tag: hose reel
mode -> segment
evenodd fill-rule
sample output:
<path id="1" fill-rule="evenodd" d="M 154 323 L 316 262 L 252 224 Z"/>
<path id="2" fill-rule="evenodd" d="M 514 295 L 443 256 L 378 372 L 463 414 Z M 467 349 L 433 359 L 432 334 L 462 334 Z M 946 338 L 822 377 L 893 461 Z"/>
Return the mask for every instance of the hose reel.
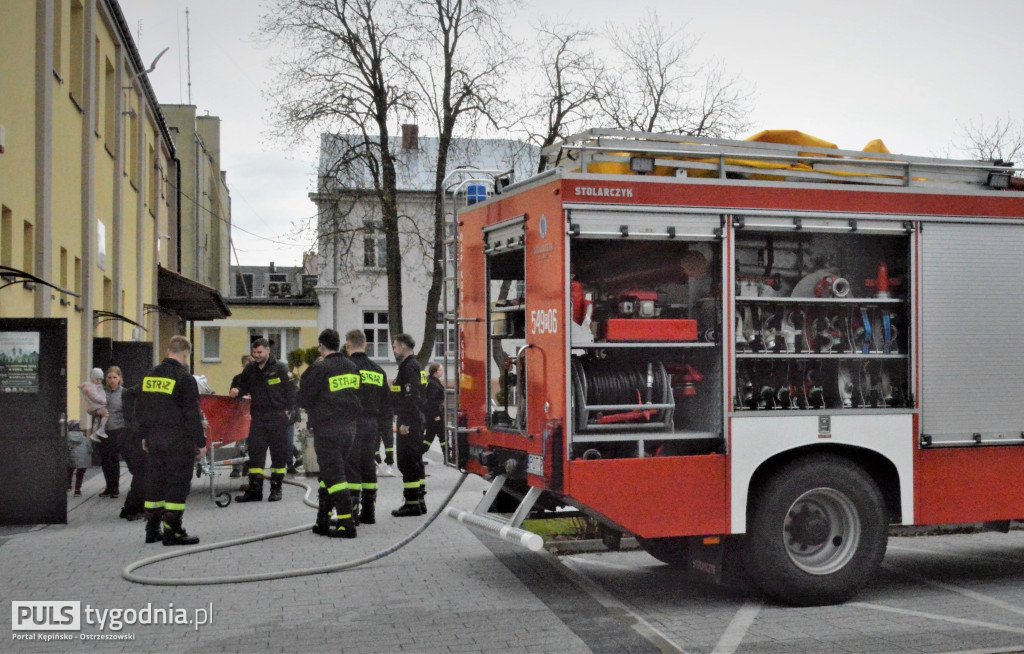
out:
<path id="1" fill-rule="evenodd" d="M 577 432 L 624 431 L 669 431 L 673 428 L 674 401 L 670 377 L 661 361 L 654 359 L 639 359 L 625 361 L 573 356 L 571 364 L 575 427 Z"/>

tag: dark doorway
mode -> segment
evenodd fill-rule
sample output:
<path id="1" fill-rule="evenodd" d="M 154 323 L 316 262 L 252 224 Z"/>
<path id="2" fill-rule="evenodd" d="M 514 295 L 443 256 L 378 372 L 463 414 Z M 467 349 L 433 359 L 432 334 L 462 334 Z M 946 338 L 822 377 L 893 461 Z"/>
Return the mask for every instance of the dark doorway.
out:
<path id="1" fill-rule="evenodd" d="M 67 523 L 66 472 L 68 453 L 65 430 L 67 387 L 67 324 L 65 319 L 8 319 L 0 319 L 0 415 L 4 415 L 6 426 L 0 433 L 0 456 L 7 478 L 4 492 L 0 492 L 0 525 Z"/>
<path id="2" fill-rule="evenodd" d="M 129 388 L 141 383 L 142 379 L 153 365 L 154 344 L 150 342 L 122 341 L 114 341 L 108 338 L 96 337 L 93 341 L 93 367 L 99 368 L 105 372 L 112 365 L 118 366 L 122 370 L 123 385 Z"/>
<path id="3" fill-rule="evenodd" d="M 112 351 L 111 364 L 121 367 L 124 386 L 131 387 L 141 384 L 144 376 L 154 366 L 154 344 L 150 342 L 114 341 L 112 345 Z"/>

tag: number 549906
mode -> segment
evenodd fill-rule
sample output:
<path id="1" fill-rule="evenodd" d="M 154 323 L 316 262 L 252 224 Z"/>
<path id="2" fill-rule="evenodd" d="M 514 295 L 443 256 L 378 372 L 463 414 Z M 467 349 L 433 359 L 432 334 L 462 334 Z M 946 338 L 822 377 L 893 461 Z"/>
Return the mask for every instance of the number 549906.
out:
<path id="1" fill-rule="evenodd" d="M 557 309 L 550 309 L 546 310 L 536 310 L 530 312 L 531 334 L 553 334 L 558 332 L 558 313 Z"/>

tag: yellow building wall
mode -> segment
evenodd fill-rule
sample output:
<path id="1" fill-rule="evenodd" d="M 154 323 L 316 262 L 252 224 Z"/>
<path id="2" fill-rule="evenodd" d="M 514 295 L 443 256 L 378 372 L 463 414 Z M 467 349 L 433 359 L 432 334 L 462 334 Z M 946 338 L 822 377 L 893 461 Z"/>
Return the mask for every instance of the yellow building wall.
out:
<path id="1" fill-rule="evenodd" d="M 232 378 L 241 371 L 240 357 L 249 353 L 249 329 L 299 329 L 299 342 L 297 346 L 287 345 L 288 350 L 313 347 L 317 344 L 318 334 L 316 324 L 317 306 L 271 305 L 246 305 L 230 304 L 232 315 L 225 319 L 195 323 L 195 375 L 205 375 L 211 387 L 218 394 L 227 394 Z M 203 328 L 219 328 L 220 360 L 203 360 L 204 338 Z M 293 371 L 297 375 L 301 375 L 305 365 Z M 287 352 L 282 352 L 281 359 L 287 363 Z"/>
<path id="2" fill-rule="evenodd" d="M 0 241 L 10 244 L 9 259 L 0 263 L 23 270 L 24 256 L 22 243 L 24 221 L 35 222 L 36 200 L 34 192 L 36 163 L 35 150 L 36 112 L 24 110 L 35 106 L 35 4 L 28 2 L 6 3 L 0 23 L 0 43 L 4 44 L 4 53 L 0 60 L 0 124 L 5 128 L 5 153 L 0 155 L 0 201 L 5 219 L 0 225 Z M 0 317 L 31 317 L 33 313 L 33 292 L 19 284 L 0 290 Z"/>
<path id="3" fill-rule="evenodd" d="M 154 341 L 159 337 L 157 313 L 144 314 L 143 304 L 156 305 L 157 233 L 169 233 L 172 216 L 166 183 L 171 148 L 151 114 L 157 109 L 136 91 L 124 91 L 135 71 L 124 59 L 129 51 L 114 28 L 104 20 L 107 0 L 53 0 L 59 21 L 52 33 L 61 36 L 52 51 L 57 56 L 51 70 L 40 70 L 46 50 L 39 38 L 37 2 L 18 0 L 0 2 L 0 39 L 4 53 L 0 60 L 0 124 L 5 130 L 4 152 L 0 154 L 0 206 L 4 207 L 0 238 L 6 259 L 0 263 L 35 274 L 49 282 L 89 296 L 94 309 L 113 311 L 144 324 L 149 330 L 141 339 Z M 78 384 L 91 367 L 89 343 L 83 343 L 83 336 L 106 336 L 121 340 L 132 339 L 132 326 L 111 320 L 90 330 L 93 318 L 84 311 L 86 302 L 52 290 L 33 291 L 20 284 L 0 290 L 0 318 L 46 317 L 67 319 L 67 399 L 69 419 L 82 419 Z M 81 92 L 72 98 L 72 57 L 71 28 L 73 4 L 86 12 L 81 80 L 90 82 L 94 111 L 90 117 Z M 129 151 L 124 148 L 126 139 L 138 140 L 138 122 L 118 107 L 118 98 L 129 101 L 137 120 L 142 120 L 144 135 L 138 154 L 135 185 L 131 184 Z M 37 222 L 37 186 L 40 174 L 49 177 L 48 233 Z M 43 242 L 49 262 L 33 250 L 27 259 L 23 242 L 25 222 Z M 120 266 L 114 266 L 114 207 L 120 211 Z M 104 224 L 105 264 L 97 262 L 96 222 Z M 35 84 L 42 78 L 52 96 L 49 107 L 39 106 Z M 40 152 L 37 132 L 40 125 L 49 133 L 50 153 Z M 40 314 L 35 305 L 36 292 L 43 293 L 46 307 Z M 83 184 L 91 180 L 89 205 L 83 204 Z M 93 231 L 90 252 L 83 252 L 87 231 Z M 152 175 L 157 177 L 155 202 L 149 192 Z M 84 141 L 91 145 L 91 157 L 83 161 Z M 159 171 L 151 165 L 149 149 L 153 149 Z M 76 258 L 80 263 L 79 286 L 76 290 Z M 107 62 L 111 64 L 114 77 L 107 78 Z M 81 288 L 91 271 L 91 286 Z M 116 139 L 118 120 L 121 126 L 121 140 Z M 137 192 L 144 194 L 141 210 Z"/>

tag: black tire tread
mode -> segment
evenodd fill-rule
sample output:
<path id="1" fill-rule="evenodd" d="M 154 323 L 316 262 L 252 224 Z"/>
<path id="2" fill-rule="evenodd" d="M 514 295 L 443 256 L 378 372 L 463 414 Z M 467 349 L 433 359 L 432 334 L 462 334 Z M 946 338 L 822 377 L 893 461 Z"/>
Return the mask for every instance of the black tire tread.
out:
<path id="1" fill-rule="evenodd" d="M 776 472 L 763 487 L 759 497 L 751 503 L 748 524 L 746 563 L 751 578 L 770 596 L 786 603 L 801 606 L 837 604 L 847 600 L 863 587 L 878 568 L 886 552 L 888 529 L 888 511 L 883 497 L 876 483 L 864 470 L 849 460 L 833 454 L 814 454 L 793 461 Z M 861 520 L 861 541 L 853 558 L 844 568 L 828 576 L 810 575 L 791 562 L 779 535 L 786 511 L 801 493 L 820 487 L 829 487 L 844 493 L 854 502 Z"/>

